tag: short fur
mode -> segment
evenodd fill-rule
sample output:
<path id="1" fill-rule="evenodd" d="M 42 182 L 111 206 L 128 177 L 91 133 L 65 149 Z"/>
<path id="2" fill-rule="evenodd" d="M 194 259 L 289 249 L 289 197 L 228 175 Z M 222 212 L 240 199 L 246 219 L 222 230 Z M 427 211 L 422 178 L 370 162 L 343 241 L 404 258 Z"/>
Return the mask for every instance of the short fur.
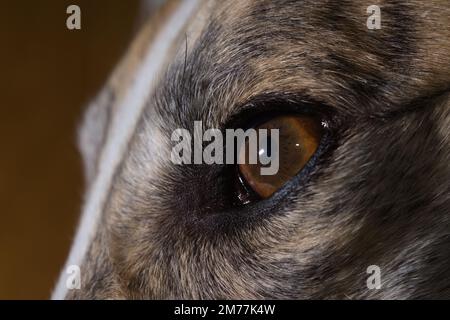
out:
<path id="1" fill-rule="evenodd" d="M 66 298 L 75 299 L 261 298 L 290 299 L 305 298 L 374 299 L 450 298 L 450 4 L 447 0 L 417 1 L 388 0 L 384 1 L 240 0 L 236 1 L 204 1 L 176 45 L 166 73 L 150 96 L 124 159 L 115 175 L 96 235 L 82 265 L 82 289 L 70 291 Z M 246 116 L 257 116 L 259 103 L 269 104 L 273 100 L 321 108 L 332 118 L 332 141 L 308 173 L 292 181 L 272 198 L 245 206 L 234 206 L 229 166 L 178 166 L 170 163 L 171 133 L 175 128 L 191 128 L 194 120 L 202 120 L 209 127 L 223 128 L 238 125 L 244 108 Z M 381 6 L 382 30 L 368 30 L 366 7 L 377 2 Z M 366 267 L 377 264 L 381 269 L 382 289 L 368 290 Z M 91 155 L 87 169 L 93 177 L 98 166 Z M 94 139 L 97 153 L 101 152 L 101 139 Z M 84 131 L 85 138 L 98 131 Z"/>

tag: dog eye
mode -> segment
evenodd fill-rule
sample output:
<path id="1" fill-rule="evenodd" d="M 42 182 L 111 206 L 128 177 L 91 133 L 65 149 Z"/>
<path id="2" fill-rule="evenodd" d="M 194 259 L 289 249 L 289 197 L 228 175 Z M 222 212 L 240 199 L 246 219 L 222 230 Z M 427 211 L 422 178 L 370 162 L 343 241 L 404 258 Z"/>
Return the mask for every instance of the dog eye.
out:
<path id="1" fill-rule="evenodd" d="M 252 150 L 249 139 L 244 142 L 238 152 L 238 157 L 242 160 L 238 166 L 238 178 L 241 184 L 242 184 L 238 195 L 239 199 L 244 203 L 250 202 L 250 193 L 254 192 L 260 198 L 265 199 L 271 196 L 291 179 L 297 175 L 305 166 L 318 149 L 323 133 L 323 129 L 321 121 L 313 116 L 299 115 L 281 115 L 273 118 L 259 125 L 255 128 L 257 133 L 261 132 L 261 129 L 267 129 L 267 135 L 263 136 L 257 134 L 258 145 L 256 146 L 258 155 L 256 163 L 249 163 L 249 155 Z M 262 169 L 269 167 L 274 164 L 262 160 L 264 156 L 272 161 L 276 161 L 278 156 L 278 170 L 272 174 L 262 174 Z M 272 129 L 278 129 L 278 141 L 271 136 Z M 268 140 L 263 144 L 261 139 Z"/>

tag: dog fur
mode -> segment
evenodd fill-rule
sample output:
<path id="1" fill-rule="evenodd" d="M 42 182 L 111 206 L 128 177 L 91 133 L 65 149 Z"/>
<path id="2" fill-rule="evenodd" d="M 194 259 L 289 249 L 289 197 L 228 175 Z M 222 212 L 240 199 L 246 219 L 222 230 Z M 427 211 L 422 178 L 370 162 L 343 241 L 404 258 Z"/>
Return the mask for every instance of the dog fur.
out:
<path id="1" fill-rule="evenodd" d="M 171 50 L 166 69 L 155 87 L 149 91 L 143 112 L 112 181 L 107 198 L 101 209 L 100 221 L 81 265 L 81 289 L 68 291 L 68 299 L 343 299 L 383 299 L 450 298 L 450 4 L 447 0 L 413 1 L 240 0 L 236 1 L 202 1 Z M 233 199 L 232 169 L 225 165 L 175 165 L 170 162 L 171 132 L 178 128 L 191 128 L 194 120 L 202 120 L 205 125 L 223 130 L 258 116 L 260 105 L 269 106 L 274 102 L 320 110 L 330 118 L 330 141 L 309 171 L 294 179 L 271 198 L 245 206 L 235 206 Z M 122 91 L 126 91 L 130 82 L 126 75 L 139 68 L 137 63 L 123 62 L 121 80 L 111 81 L 87 115 L 81 141 L 90 185 L 102 164 L 99 157 L 108 134 L 107 126 Z M 373 4 L 380 4 L 382 29 L 368 31 L 366 7 Z M 382 289 L 370 290 L 366 285 L 368 265 L 378 265 L 381 270 Z M 136 49 L 124 61 L 131 61 L 143 51 Z M 150 43 L 147 31 L 140 35 L 141 42 Z"/>

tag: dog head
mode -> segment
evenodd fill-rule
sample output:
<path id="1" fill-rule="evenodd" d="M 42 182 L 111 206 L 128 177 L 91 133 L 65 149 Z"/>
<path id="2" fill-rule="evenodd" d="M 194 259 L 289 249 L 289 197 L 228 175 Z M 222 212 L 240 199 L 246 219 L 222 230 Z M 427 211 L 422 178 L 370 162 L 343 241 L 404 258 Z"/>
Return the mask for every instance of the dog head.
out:
<path id="1" fill-rule="evenodd" d="M 450 6 L 447 1 L 291 1 L 242 0 L 238 1 L 206 1 L 170 4 L 165 10 L 166 27 L 158 34 L 145 27 L 129 54 L 87 114 L 81 137 L 89 183 L 84 217 L 75 247 L 67 264 L 81 264 L 81 289 L 68 291 L 66 298 L 450 298 L 450 55 Z M 171 134 L 178 128 L 192 129 L 193 121 L 201 121 L 206 128 L 245 127 L 271 114 L 311 113 L 327 123 L 323 139 L 307 165 L 269 197 L 256 199 L 244 204 L 236 200 L 236 165 L 176 165 L 170 161 L 172 147 Z M 381 29 L 367 29 L 368 7 L 375 4 L 380 7 Z M 368 266 L 379 267 L 381 289 L 368 288 Z"/>

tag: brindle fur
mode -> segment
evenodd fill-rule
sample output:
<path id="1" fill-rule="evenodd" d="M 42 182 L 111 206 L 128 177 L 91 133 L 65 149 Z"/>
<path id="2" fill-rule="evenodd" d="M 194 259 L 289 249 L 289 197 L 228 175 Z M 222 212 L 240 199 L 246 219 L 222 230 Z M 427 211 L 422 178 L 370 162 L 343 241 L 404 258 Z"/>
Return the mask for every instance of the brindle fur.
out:
<path id="1" fill-rule="evenodd" d="M 68 292 L 69 299 L 218 298 L 395 298 L 450 298 L 450 5 L 449 1 L 348 1 L 239 0 L 235 1 L 205 1 L 179 40 L 166 73 L 149 97 L 143 114 L 109 193 L 97 232 L 82 266 L 82 289 Z M 201 120 L 209 127 L 233 126 L 243 107 L 250 116 L 273 99 L 293 101 L 298 105 L 321 106 L 333 114 L 332 144 L 303 179 L 295 179 L 271 199 L 239 208 L 233 204 L 231 175 L 228 166 L 188 165 L 176 166 L 170 162 L 171 134 L 175 128 L 191 128 L 194 120 Z M 373 4 L 381 5 L 382 30 L 368 30 L 366 7 Z M 382 286 L 380 290 L 368 290 L 366 267 L 377 264 L 381 269 Z M 107 110 L 117 90 L 110 86 L 111 98 L 97 109 Z M 101 153 L 100 138 L 90 154 Z M 96 124 L 91 124 L 82 135 L 89 137 Z M 91 164 L 90 175 L 95 176 L 95 166 Z"/>

